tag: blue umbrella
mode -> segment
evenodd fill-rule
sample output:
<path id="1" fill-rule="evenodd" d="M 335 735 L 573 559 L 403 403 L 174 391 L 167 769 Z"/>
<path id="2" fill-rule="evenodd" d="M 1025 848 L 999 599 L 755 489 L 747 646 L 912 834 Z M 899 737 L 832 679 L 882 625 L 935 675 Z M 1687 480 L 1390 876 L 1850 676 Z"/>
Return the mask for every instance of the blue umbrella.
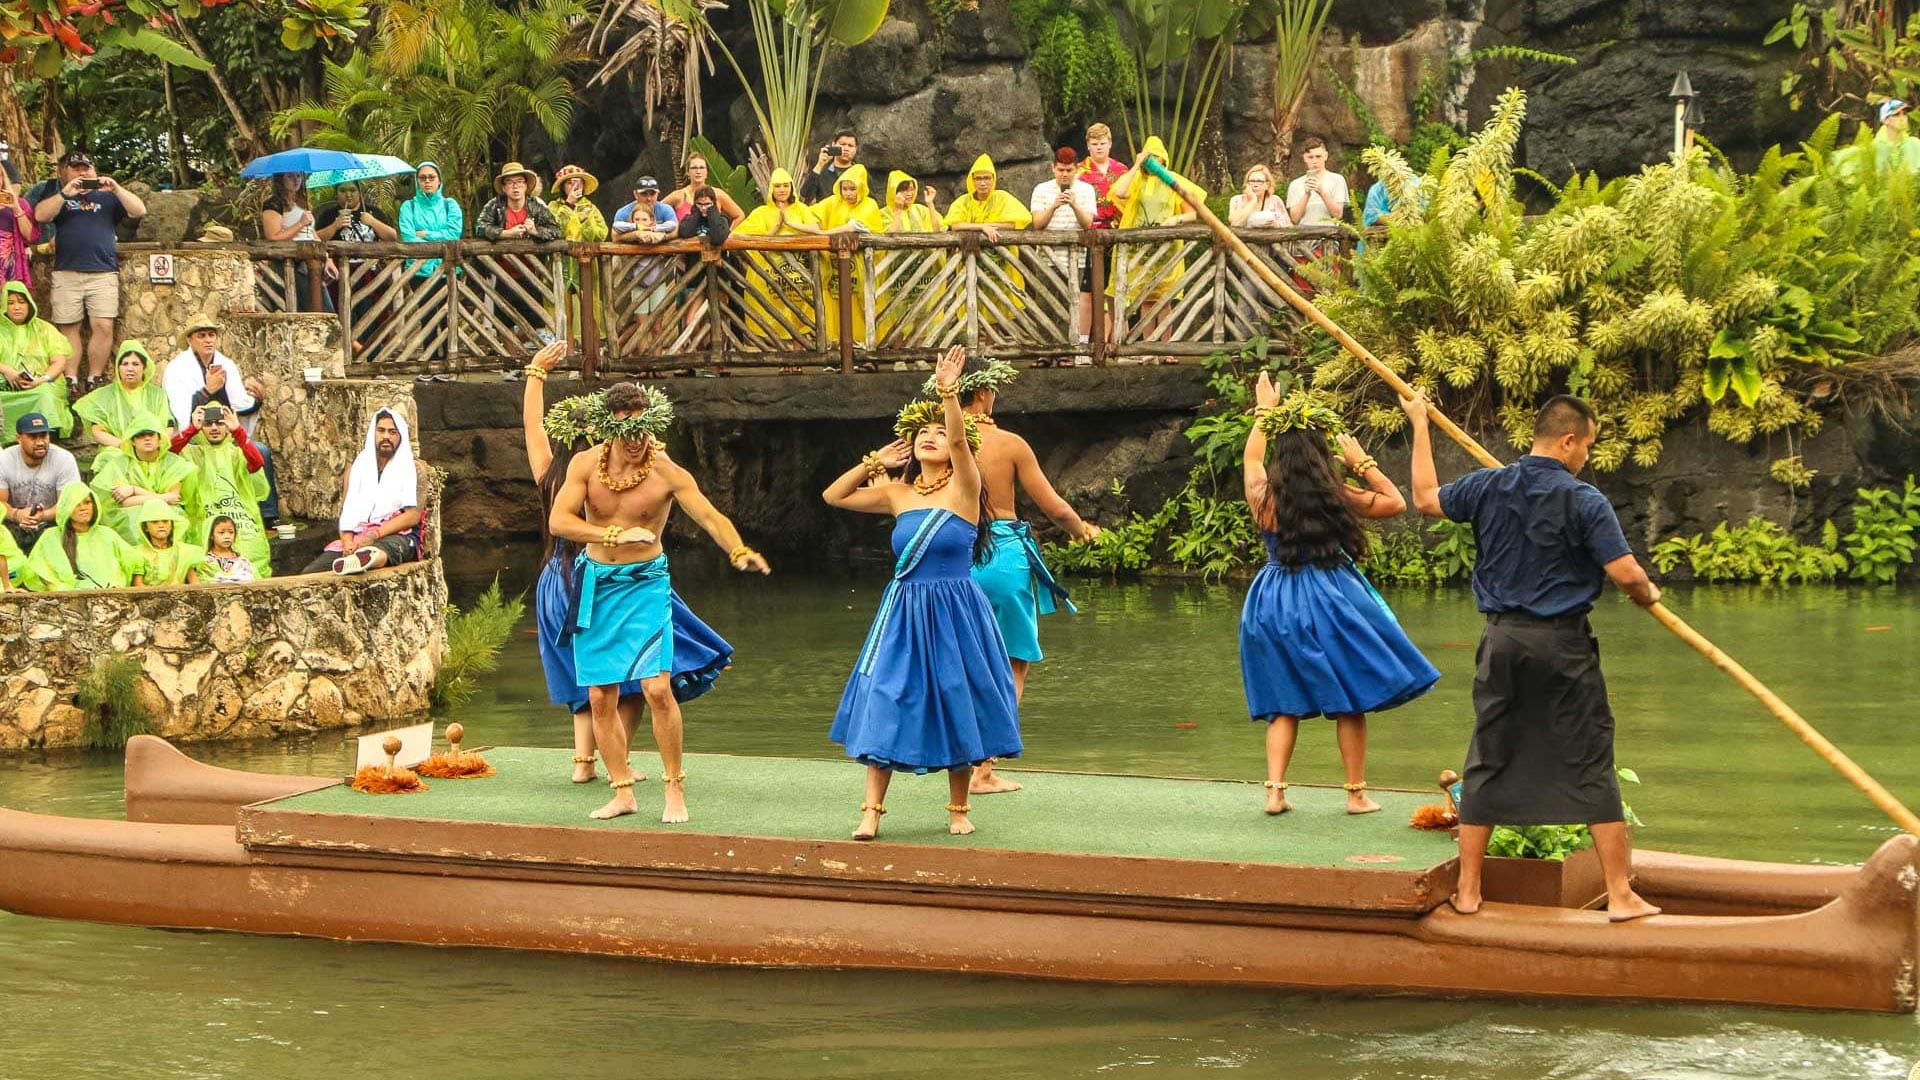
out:
<path id="1" fill-rule="evenodd" d="M 246 178 L 267 178 L 278 174 L 297 173 L 309 174 L 324 170 L 338 170 L 355 168 L 362 163 L 362 155 L 340 151 L 312 148 L 297 148 L 256 158 L 245 166 L 241 175 Z"/>
<path id="2" fill-rule="evenodd" d="M 361 163 L 353 167 L 317 170 L 307 177 L 308 188 L 336 186 L 344 183 L 364 181 L 411 174 L 415 171 L 413 166 L 400 158 L 384 155 L 354 155 Z"/>

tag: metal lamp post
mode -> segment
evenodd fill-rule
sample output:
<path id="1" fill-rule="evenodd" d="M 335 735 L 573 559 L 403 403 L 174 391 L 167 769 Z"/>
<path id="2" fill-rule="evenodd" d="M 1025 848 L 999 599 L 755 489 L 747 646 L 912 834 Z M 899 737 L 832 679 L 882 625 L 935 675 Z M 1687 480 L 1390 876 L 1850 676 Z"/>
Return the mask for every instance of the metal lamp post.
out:
<path id="1" fill-rule="evenodd" d="M 1674 101 L 1673 154 L 1677 158 L 1684 154 L 1687 144 L 1687 115 L 1689 107 L 1695 96 L 1688 74 L 1683 70 L 1675 78 L 1669 95 Z"/>

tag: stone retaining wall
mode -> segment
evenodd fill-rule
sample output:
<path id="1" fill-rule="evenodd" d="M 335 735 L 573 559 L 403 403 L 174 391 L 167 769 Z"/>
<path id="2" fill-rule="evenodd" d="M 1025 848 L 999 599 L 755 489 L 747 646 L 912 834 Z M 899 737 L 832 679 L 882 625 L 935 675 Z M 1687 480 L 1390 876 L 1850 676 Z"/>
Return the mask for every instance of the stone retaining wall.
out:
<path id="1" fill-rule="evenodd" d="M 445 646 L 446 586 L 438 559 L 344 579 L 326 576 L 275 579 L 241 585 L 122 589 L 50 594 L 0 593 L 0 750 L 79 745 L 85 720 L 73 701 L 80 681 L 96 658 L 119 653 L 137 658 L 146 670 L 137 689 L 154 721 L 155 733 L 174 740 L 251 738 L 409 717 L 424 712 Z"/>

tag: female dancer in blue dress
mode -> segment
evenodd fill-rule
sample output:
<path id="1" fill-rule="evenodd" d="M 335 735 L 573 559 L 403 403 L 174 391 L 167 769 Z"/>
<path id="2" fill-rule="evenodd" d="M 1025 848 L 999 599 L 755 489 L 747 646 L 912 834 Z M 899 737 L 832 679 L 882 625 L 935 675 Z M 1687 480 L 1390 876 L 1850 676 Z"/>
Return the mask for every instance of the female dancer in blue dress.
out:
<path id="1" fill-rule="evenodd" d="M 541 528 L 546 557 L 535 587 L 537 639 L 551 704 L 565 706 L 572 715 L 574 739 L 573 782 L 586 784 L 596 779 L 594 766 L 596 750 L 586 688 L 578 685 L 571 646 L 560 641 L 568 620 L 571 590 L 571 570 L 581 545 L 552 536 L 547 524 L 551 508 L 574 454 L 599 441 L 574 420 L 576 399 L 558 403 L 550 414 L 544 410 L 544 379 L 566 354 L 567 343 L 559 340 L 538 351 L 527 369 L 523 400 L 523 430 L 531 472 L 542 499 Z M 674 639 L 673 690 L 677 700 L 684 703 L 705 693 L 731 661 L 732 647 L 698 618 L 674 592 L 671 602 Z M 621 685 L 620 715 L 630 734 L 636 726 L 645 702 L 639 681 Z"/>
<path id="2" fill-rule="evenodd" d="M 1019 755 L 1018 709 L 1006 647 L 989 602 L 969 571 L 991 554 L 991 520 L 976 459 L 978 429 L 956 398 L 966 352 L 956 345 L 940 361 L 935 371 L 941 402 L 917 401 L 902 410 L 896 424 L 897 440 L 838 477 L 823 493 L 826 502 L 839 508 L 894 516 L 895 570 L 836 713 L 830 736 L 845 747 L 848 756 L 868 766 L 862 816 L 854 840 L 876 837 L 892 771 L 949 772 L 949 833 L 962 836 L 974 831 L 967 799 L 972 767 L 988 760 Z M 888 470 L 905 466 L 904 480 L 888 480 Z"/>
<path id="3" fill-rule="evenodd" d="M 1407 509 L 1401 493 L 1342 426 L 1338 413 L 1298 391 L 1283 401 L 1264 371 L 1256 387 L 1257 417 L 1243 456 L 1245 494 L 1268 551 L 1268 563 L 1255 578 L 1244 604 L 1240 628 L 1242 677 L 1252 720 L 1267 722 L 1267 814 L 1288 812 L 1286 774 L 1302 718 L 1333 717 L 1346 775 L 1347 813 L 1364 815 L 1381 809 L 1365 792 L 1366 713 L 1396 707 L 1429 690 L 1440 674 L 1410 642 L 1390 610 L 1354 564 L 1368 549 L 1362 520 L 1394 517 Z M 1342 482 L 1329 439 L 1336 439 L 1347 470 L 1366 485 L 1359 489 Z"/>

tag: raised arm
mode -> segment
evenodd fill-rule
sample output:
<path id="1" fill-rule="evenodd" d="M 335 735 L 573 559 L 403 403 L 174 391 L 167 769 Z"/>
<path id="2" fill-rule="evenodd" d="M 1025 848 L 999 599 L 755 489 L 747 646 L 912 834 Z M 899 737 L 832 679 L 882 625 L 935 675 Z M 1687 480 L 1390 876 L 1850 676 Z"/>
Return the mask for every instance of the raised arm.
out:
<path id="1" fill-rule="evenodd" d="M 1243 452 L 1243 495 L 1257 519 L 1267 512 L 1268 488 L 1266 459 L 1267 437 L 1259 426 L 1256 412 L 1256 421 L 1249 433 Z M 1281 400 L 1268 372 L 1262 370 L 1255 384 L 1255 410 L 1262 410 L 1276 406 Z M 1258 519 L 1261 528 L 1271 528 L 1274 522 Z"/>
<path id="2" fill-rule="evenodd" d="M 546 473 L 553 460 L 552 450 L 544 428 L 545 405 L 544 396 L 545 378 L 531 375 L 524 381 L 522 410 L 523 434 L 531 472 L 536 485 Z M 569 344 L 564 340 L 558 340 L 543 348 L 532 357 L 530 365 L 544 371 L 551 371 L 566 353 Z"/>
<path id="3" fill-rule="evenodd" d="M 770 568 L 764 557 L 744 543 L 737 529 L 728 517 L 719 511 L 703 493 L 690 473 L 662 456 L 659 467 L 670 482 L 675 500 L 685 509 L 691 519 L 706 532 L 714 542 L 728 554 L 730 565 L 743 572 L 770 573 Z"/>
<path id="4" fill-rule="evenodd" d="M 977 459 L 965 433 L 965 415 L 959 402 L 958 388 L 966 360 L 966 348 L 956 344 L 948 350 L 936 365 L 935 378 L 943 404 L 943 422 L 947 433 L 954 484 L 965 505 L 972 505 L 979 500 L 982 481 Z"/>
<path id="5" fill-rule="evenodd" d="M 1066 500 L 1057 493 L 1042 470 L 1030 445 L 1018 436 L 1007 433 L 1002 437 L 1015 440 L 1014 461 L 1018 485 L 1044 514 L 1074 540 L 1088 540 L 1098 535 L 1099 527 L 1083 520 Z"/>
<path id="6" fill-rule="evenodd" d="M 896 512 L 896 499 L 906 488 L 905 484 L 884 480 L 888 470 L 903 467 L 911 457 L 911 444 L 904 440 L 896 440 L 878 451 L 870 452 L 857 464 L 836 478 L 822 493 L 823 501 L 834 507 L 863 513 L 892 514 Z M 879 484 L 869 484 L 869 480 L 881 480 Z"/>
<path id="7" fill-rule="evenodd" d="M 1400 399 L 1400 404 L 1409 417 L 1412 435 L 1411 485 L 1413 505 L 1422 515 L 1433 518 L 1446 518 L 1439 497 L 1439 485 L 1433 455 L 1425 395 L 1417 394 L 1413 397 Z"/>
<path id="8" fill-rule="evenodd" d="M 1376 462 L 1352 435 L 1342 434 L 1337 437 L 1342 457 L 1351 472 L 1367 485 L 1364 490 L 1343 486 L 1342 495 L 1361 517 L 1371 519 L 1395 517 L 1405 512 L 1408 505 L 1397 487 L 1378 466 Z"/>

